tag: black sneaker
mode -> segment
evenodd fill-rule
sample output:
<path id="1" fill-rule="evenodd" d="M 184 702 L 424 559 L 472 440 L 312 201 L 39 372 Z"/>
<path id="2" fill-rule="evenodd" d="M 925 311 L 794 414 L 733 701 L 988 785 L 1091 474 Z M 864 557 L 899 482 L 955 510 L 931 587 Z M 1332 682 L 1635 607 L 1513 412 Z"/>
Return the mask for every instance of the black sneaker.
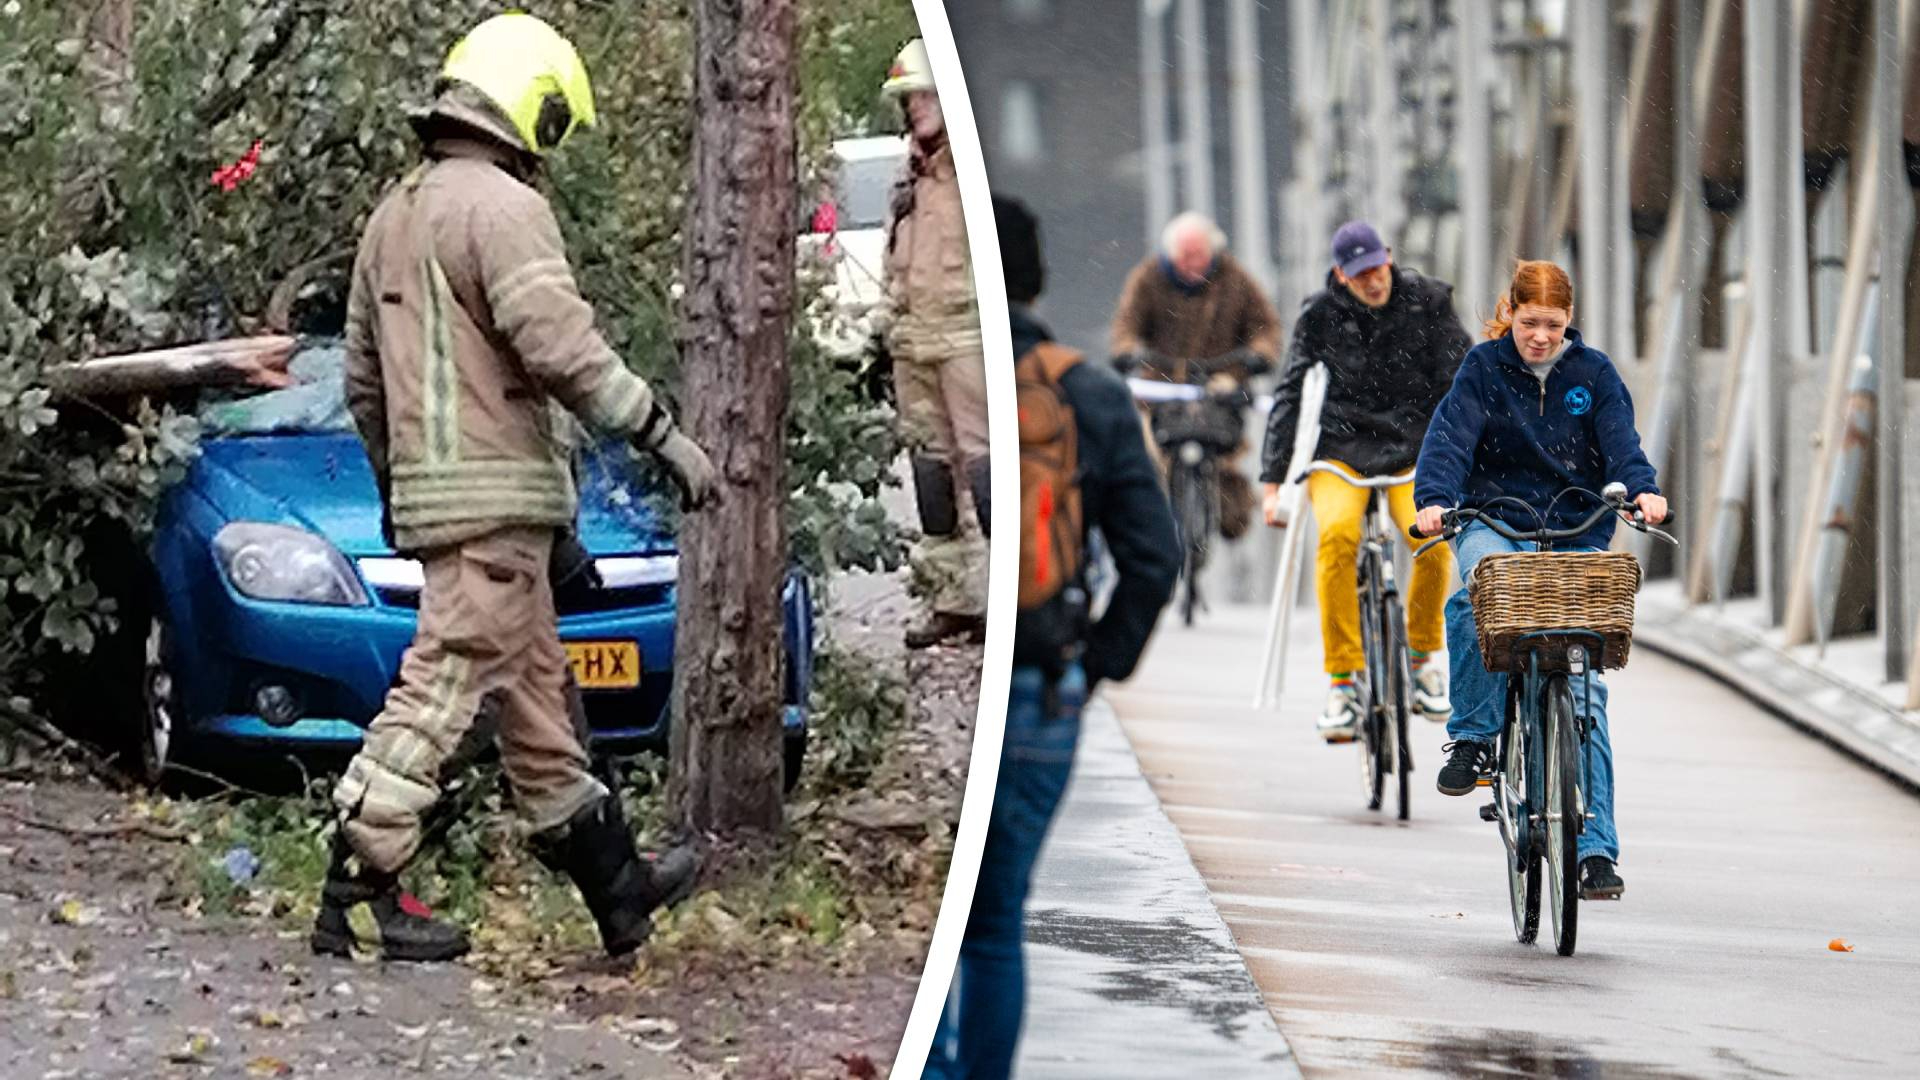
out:
<path id="1" fill-rule="evenodd" d="M 1596 855 L 1581 860 L 1581 898 L 1585 900 L 1619 900 L 1624 892 L 1624 881 L 1619 875 L 1613 862 L 1604 856 Z"/>
<path id="2" fill-rule="evenodd" d="M 1447 744 L 1442 748 L 1451 755 L 1438 774 L 1437 789 L 1443 794 L 1454 796 L 1466 795 L 1474 790 L 1480 778 L 1491 771 L 1494 761 L 1493 746 L 1489 743 L 1473 739 L 1460 739 Z"/>

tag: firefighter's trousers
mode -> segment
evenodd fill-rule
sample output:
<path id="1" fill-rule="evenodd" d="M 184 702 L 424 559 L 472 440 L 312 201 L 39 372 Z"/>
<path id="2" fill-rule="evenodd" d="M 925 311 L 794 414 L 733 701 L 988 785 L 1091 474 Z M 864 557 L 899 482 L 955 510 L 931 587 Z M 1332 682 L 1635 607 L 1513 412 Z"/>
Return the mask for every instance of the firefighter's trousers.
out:
<path id="1" fill-rule="evenodd" d="M 368 864 L 381 871 L 396 872 L 410 860 L 421 842 L 422 818 L 439 798 L 443 764 L 453 755 L 486 699 L 498 720 L 497 740 L 502 768 L 512 788 L 519 811 L 533 832 L 559 825 L 607 789 L 588 772 L 588 756 L 570 718 L 564 694 L 569 662 L 559 639 L 548 571 L 552 530 L 514 526 L 425 554 L 417 633 L 402 661 L 400 676 L 333 794 L 348 841 Z"/>

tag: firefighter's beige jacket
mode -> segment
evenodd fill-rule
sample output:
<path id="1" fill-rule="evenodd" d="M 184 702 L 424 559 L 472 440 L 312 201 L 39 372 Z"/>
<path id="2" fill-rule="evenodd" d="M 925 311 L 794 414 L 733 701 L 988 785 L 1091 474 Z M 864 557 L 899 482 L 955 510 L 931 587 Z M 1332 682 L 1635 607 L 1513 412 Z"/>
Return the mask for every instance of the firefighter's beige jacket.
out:
<path id="1" fill-rule="evenodd" d="M 464 541 L 510 525 L 565 526 L 575 518 L 576 496 L 569 469 L 569 440 L 549 402 L 556 401 L 591 427 L 632 437 L 643 447 L 656 446 L 674 426 L 645 381 L 628 370 L 595 329 L 591 309 L 580 295 L 564 254 L 558 225 L 544 197 L 503 168 L 512 151 L 477 138 L 438 140 L 425 162 L 383 197 L 366 226 L 354 265 L 347 334 L 347 399 L 377 474 L 387 486 L 397 548 L 410 552 Z"/>

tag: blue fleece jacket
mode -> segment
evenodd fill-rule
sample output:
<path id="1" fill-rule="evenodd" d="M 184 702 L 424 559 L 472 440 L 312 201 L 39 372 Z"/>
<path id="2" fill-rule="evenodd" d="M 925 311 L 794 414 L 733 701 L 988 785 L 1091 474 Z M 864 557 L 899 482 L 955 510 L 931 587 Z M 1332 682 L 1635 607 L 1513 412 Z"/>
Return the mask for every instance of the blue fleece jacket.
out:
<path id="1" fill-rule="evenodd" d="M 1593 500 L 1572 494 L 1549 506 L 1563 489 L 1575 485 L 1597 493 L 1609 482 L 1623 482 L 1631 497 L 1659 491 L 1654 470 L 1641 448 L 1630 395 L 1608 356 L 1584 344 L 1576 330 L 1567 330 L 1567 346 L 1543 385 L 1529 369 L 1508 334 L 1470 349 L 1432 419 L 1421 448 L 1415 480 L 1415 505 L 1479 508 L 1498 495 L 1519 498 L 1541 512 L 1550 528 L 1571 528 L 1598 508 Z M 1614 532 L 1615 519 L 1610 515 L 1572 544 L 1605 549 Z M 1534 518 L 1517 507 L 1496 504 L 1489 512 L 1517 528 L 1537 529 Z"/>

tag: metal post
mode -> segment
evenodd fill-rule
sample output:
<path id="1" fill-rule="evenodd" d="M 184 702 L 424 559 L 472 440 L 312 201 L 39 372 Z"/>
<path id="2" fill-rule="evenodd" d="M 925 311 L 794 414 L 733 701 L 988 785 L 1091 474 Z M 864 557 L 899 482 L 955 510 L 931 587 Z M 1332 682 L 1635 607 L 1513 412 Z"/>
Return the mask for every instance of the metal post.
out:
<path id="1" fill-rule="evenodd" d="M 1402 190 L 1401 175 L 1405 160 L 1397 136 L 1399 124 L 1398 75 L 1391 42 L 1392 0 L 1372 0 L 1368 7 L 1369 30 L 1368 39 L 1372 47 L 1371 79 L 1368 87 L 1371 158 L 1372 205 L 1366 214 L 1391 244 L 1406 220 L 1406 208 Z"/>
<path id="2" fill-rule="evenodd" d="M 1167 67 L 1165 53 L 1165 16 L 1171 0 L 1140 0 L 1140 67 L 1146 210 L 1145 232 L 1147 250 L 1157 250 L 1160 231 L 1173 214 L 1172 165 L 1167 136 Z"/>
<path id="3" fill-rule="evenodd" d="M 1297 195 L 1295 241 L 1289 254 L 1296 266 L 1295 298 L 1305 298 L 1317 289 L 1325 267 L 1324 251 L 1329 240 L 1323 198 L 1331 148 L 1324 136 L 1326 102 L 1328 98 L 1319 13 L 1319 0 L 1290 0 L 1288 34 L 1297 103 L 1292 113 L 1303 128 L 1295 134 L 1294 175 Z"/>
<path id="4" fill-rule="evenodd" d="M 1477 306 L 1486 303 L 1494 287 L 1490 253 L 1493 222 L 1491 190 L 1490 129 L 1486 74 L 1491 62 L 1484 45 L 1492 39 L 1488 0 L 1458 0 L 1455 13 L 1457 109 L 1459 135 L 1454 148 L 1461 184 L 1462 272 L 1455 294 L 1456 306 L 1470 326 L 1475 325 L 1472 315 Z"/>
<path id="5" fill-rule="evenodd" d="M 1878 209 L 1880 191 L 1869 183 L 1862 188 L 1847 241 L 1845 278 L 1835 314 L 1832 338 L 1828 345 L 1828 387 L 1819 425 L 1823 439 L 1811 470 L 1810 499 L 1803 517 L 1783 624 L 1786 645 L 1797 645 L 1813 639 L 1816 632 L 1815 615 L 1822 575 L 1828 572 L 1819 560 L 1822 532 L 1833 520 L 1838 505 L 1852 516 L 1857 483 L 1840 478 L 1836 456 L 1844 453 L 1863 459 L 1866 451 L 1855 452 L 1847 442 L 1855 426 L 1848 416 L 1854 398 L 1863 390 L 1871 400 L 1874 388 L 1857 386 L 1855 363 L 1864 350 L 1861 342 L 1877 339 L 1877 309 L 1869 306 L 1875 290 L 1874 271 L 1882 222 Z M 1855 162 L 1864 177 L 1875 177 L 1879 150 L 1869 139 Z"/>
<path id="6" fill-rule="evenodd" d="M 1875 0 L 1874 15 L 1873 111 L 1869 129 L 1878 154 L 1876 176 L 1882 220 L 1878 368 L 1878 456 L 1879 612 L 1876 620 L 1883 638 L 1886 676 L 1894 680 L 1908 678 L 1906 581 L 1902 502 L 1904 457 L 1906 276 L 1913 231 L 1913 193 L 1908 184 L 1902 145 L 1903 48 L 1912 22 L 1912 6 L 1903 14 L 1901 0 Z"/>
<path id="7" fill-rule="evenodd" d="M 1584 328 L 1601 348 L 1631 354 L 1630 343 L 1598 340 L 1612 332 L 1614 323 L 1612 278 L 1614 273 L 1611 221 L 1614 146 L 1611 102 L 1612 0 L 1588 0 L 1569 11 L 1573 55 L 1578 153 L 1579 262 L 1576 289 L 1576 324 Z"/>
<path id="8" fill-rule="evenodd" d="M 1632 138 L 1625 92 L 1616 92 L 1616 63 L 1620 60 L 1612 46 L 1616 36 L 1616 21 L 1610 16 L 1606 22 L 1609 46 L 1606 83 L 1609 124 L 1608 201 L 1606 212 L 1608 256 L 1611 273 L 1607 286 L 1610 300 L 1607 346 L 1614 358 L 1628 358 L 1637 363 L 1645 359 L 1639 345 L 1641 312 L 1636 306 L 1638 267 L 1637 249 L 1631 227 L 1629 176 Z M 1653 32 L 1646 26 L 1647 16 L 1643 11 L 1639 19 L 1642 35 Z M 1647 0 L 1642 0 L 1638 6 L 1649 7 Z"/>
<path id="9" fill-rule="evenodd" d="M 1790 159 L 1786 94 L 1798 92 L 1797 68 L 1789 67 L 1791 26 L 1786 3 L 1747 2 L 1742 9 L 1744 37 L 1745 196 L 1742 210 L 1748 254 L 1746 277 L 1751 330 L 1749 364 L 1753 432 L 1752 509 L 1759 593 L 1770 625 L 1783 620 L 1786 595 L 1785 531 L 1779 520 L 1783 502 L 1780 479 L 1786 470 L 1784 417 L 1787 399 L 1790 271 L 1786 265 L 1787 246 L 1778 223 L 1790 220 L 1788 171 L 1800 169 L 1800 162 Z M 1782 79 L 1791 70 L 1796 77 Z"/>
<path id="10" fill-rule="evenodd" d="M 1233 138 L 1233 224 L 1238 256 L 1265 292 L 1271 293 L 1275 286 L 1269 241 L 1267 159 L 1258 56 L 1259 30 L 1255 0 L 1229 0 L 1230 98 Z"/>
<path id="11" fill-rule="evenodd" d="M 1210 92 L 1203 0 L 1178 0 L 1176 34 L 1180 48 L 1179 74 L 1182 94 L 1182 144 L 1184 152 L 1186 208 L 1213 218 L 1212 135 L 1209 98 Z"/>
<path id="12" fill-rule="evenodd" d="M 1701 15 L 1697 0 L 1676 0 L 1673 98 L 1675 183 L 1670 205 L 1670 243 L 1659 293 L 1660 323 L 1650 351 L 1656 359 L 1658 386 L 1647 425 L 1646 452 L 1662 475 L 1686 459 L 1684 451 L 1690 400 L 1695 387 L 1691 361 L 1699 343 L 1699 296 L 1706 255 L 1707 239 L 1702 201 L 1694 73 L 1700 41 Z M 1705 491 L 1698 478 L 1687 475 L 1688 492 Z M 1648 549 L 1643 542 L 1636 550 L 1644 555 Z"/>

